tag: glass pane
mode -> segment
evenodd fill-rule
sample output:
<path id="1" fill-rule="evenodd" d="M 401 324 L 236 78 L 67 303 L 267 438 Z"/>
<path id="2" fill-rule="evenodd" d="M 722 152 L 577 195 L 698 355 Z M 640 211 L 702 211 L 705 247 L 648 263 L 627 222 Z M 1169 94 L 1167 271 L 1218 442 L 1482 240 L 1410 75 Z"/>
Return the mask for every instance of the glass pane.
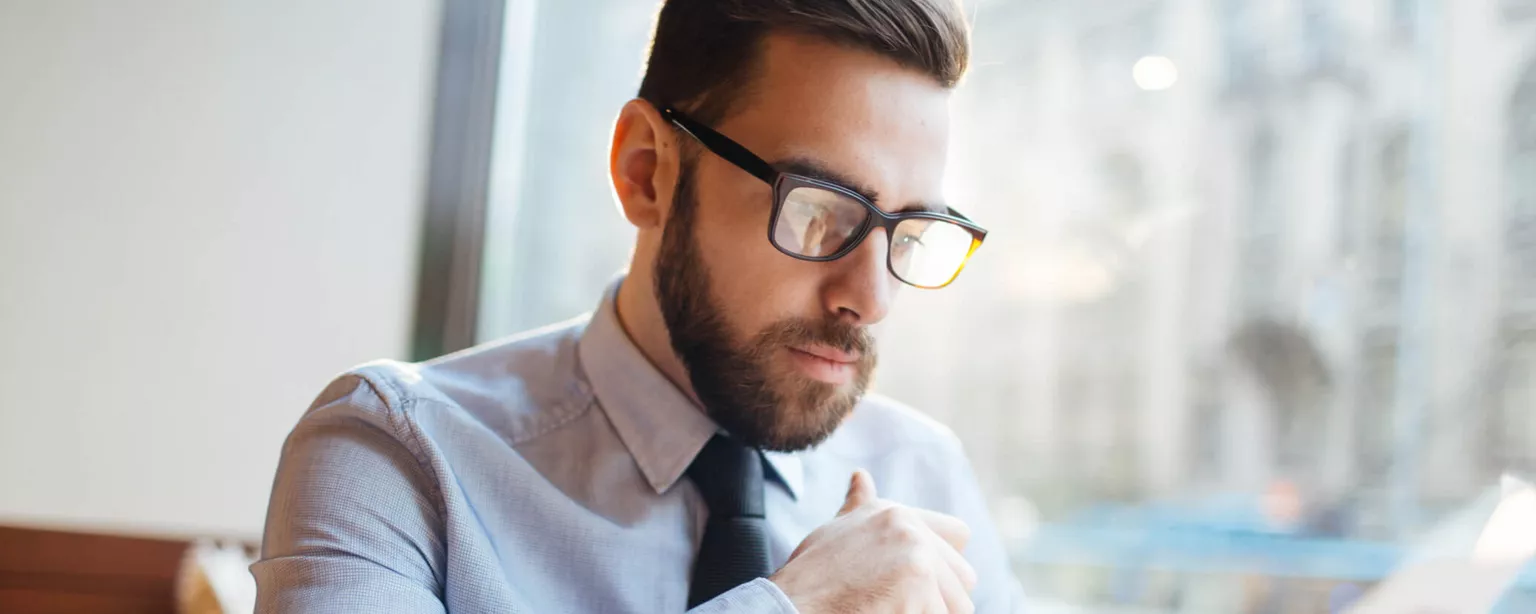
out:
<path id="1" fill-rule="evenodd" d="M 937 287 L 949 282 L 964 263 L 970 250 L 973 238 L 969 231 L 958 225 L 937 220 L 909 219 L 899 223 L 891 239 L 890 254 L 891 268 L 898 277 L 910 284 L 926 287 Z"/>
<path id="2" fill-rule="evenodd" d="M 1536 54 L 1525 42 L 1535 21 L 1496 7 L 1530 2 L 1258 2 L 1239 0 L 1149 2 L 1110 12 L 1102 2 L 995 0 L 979 2 L 970 75 L 955 92 L 947 196 L 993 232 L 956 282 L 940 292 L 903 292 L 884 323 L 876 388 L 946 423 L 962 439 L 1036 610 L 1239 613 L 1324 611 L 1377 584 L 1414 544 L 1511 468 L 1536 468 L 1536 433 L 1529 406 L 1536 392 L 1536 217 Z M 628 252 L 627 229 L 601 185 L 585 180 L 603 157 L 614 111 L 633 95 L 651 2 L 574 0 L 540 7 L 527 148 L 538 156 L 500 158 L 518 163 L 516 235 L 489 244 L 516 253 L 511 304 L 521 329 L 585 311 Z M 771 236 L 781 248 L 815 256 L 834 254 L 865 213 L 837 194 L 808 190 L 793 194 Z M 893 238 L 892 269 L 905 278 L 928 282 L 952 272 L 959 236 L 905 225 Z M 1536 612 L 1535 570 L 1518 580 L 1502 612 Z M 1402 29 L 1409 22 L 1469 24 L 1463 28 Z M 1449 87 L 1452 74 L 1490 87 Z"/>
<path id="3" fill-rule="evenodd" d="M 797 187 L 790 192 L 782 205 L 774 231 L 775 241 L 781 249 L 809 257 L 827 257 L 837 253 L 860 228 L 870 214 L 862 203 L 839 192 L 807 187 Z"/>
<path id="4" fill-rule="evenodd" d="M 590 310 L 614 276 L 625 267 L 636 232 L 617 211 L 609 184 L 593 178 L 591 160 L 606 160 L 615 113 L 638 89 L 644 56 L 655 11 L 655 3 L 608 0 L 531 1 L 515 0 L 506 3 L 503 52 L 498 85 L 496 130 L 487 206 L 477 336 L 484 342 Z M 539 206 L 534 203 L 560 203 L 556 206 Z"/>

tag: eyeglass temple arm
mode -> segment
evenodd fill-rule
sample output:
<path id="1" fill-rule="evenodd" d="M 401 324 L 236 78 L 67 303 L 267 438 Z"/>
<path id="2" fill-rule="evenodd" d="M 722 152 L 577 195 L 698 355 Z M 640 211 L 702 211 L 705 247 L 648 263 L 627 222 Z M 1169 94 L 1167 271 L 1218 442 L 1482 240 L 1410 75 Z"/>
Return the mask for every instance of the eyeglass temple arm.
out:
<path id="1" fill-rule="evenodd" d="M 661 114 L 717 155 L 736 165 L 769 185 L 774 185 L 780 173 L 768 163 L 742 146 L 710 128 L 689 118 L 673 108 L 660 108 Z"/>
<path id="2" fill-rule="evenodd" d="M 945 207 L 948 214 L 965 222 L 973 226 L 975 231 L 979 232 L 981 238 L 985 238 L 987 231 L 979 226 L 975 221 L 951 207 Z"/>

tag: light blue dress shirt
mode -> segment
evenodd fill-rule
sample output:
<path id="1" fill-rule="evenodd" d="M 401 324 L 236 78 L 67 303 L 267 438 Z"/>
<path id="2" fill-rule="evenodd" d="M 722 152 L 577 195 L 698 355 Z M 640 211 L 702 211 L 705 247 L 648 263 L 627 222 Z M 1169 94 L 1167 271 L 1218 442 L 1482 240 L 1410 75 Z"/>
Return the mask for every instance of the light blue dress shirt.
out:
<path id="1" fill-rule="evenodd" d="M 625 333 L 614 311 L 615 282 L 593 315 L 419 364 L 380 361 L 361 366 L 337 378 L 320 394 L 285 442 L 273 489 L 260 561 L 251 567 L 258 585 L 258 612 L 336 612 L 663 613 L 685 611 L 692 560 L 701 540 L 708 509 L 683 472 L 718 427 L 648 361 Z M 974 532 L 965 555 L 979 573 L 973 600 L 981 613 L 1021 611 L 1023 602 L 961 446 L 949 429 L 892 400 L 869 394 L 831 437 L 816 448 L 796 453 L 768 453 L 765 496 L 773 567 L 778 569 L 809 532 L 832 519 L 843 503 L 853 470 L 869 470 L 882 498 L 959 516 Z M 790 614 L 797 610 L 773 582 L 759 578 L 692 610 L 696 614 Z"/>

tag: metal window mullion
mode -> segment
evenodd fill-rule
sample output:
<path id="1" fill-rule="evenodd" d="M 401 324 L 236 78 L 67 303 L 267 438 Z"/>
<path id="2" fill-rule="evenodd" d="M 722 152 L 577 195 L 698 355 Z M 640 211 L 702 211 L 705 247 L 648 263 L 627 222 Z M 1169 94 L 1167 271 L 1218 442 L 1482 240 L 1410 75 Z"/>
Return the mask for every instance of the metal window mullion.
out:
<path id="1" fill-rule="evenodd" d="M 444 0 L 432 128 L 430 156 L 413 336 L 412 359 L 421 360 L 472 346 L 475 340 L 478 294 L 493 136 L 504 11 L 504 0 Z"/>

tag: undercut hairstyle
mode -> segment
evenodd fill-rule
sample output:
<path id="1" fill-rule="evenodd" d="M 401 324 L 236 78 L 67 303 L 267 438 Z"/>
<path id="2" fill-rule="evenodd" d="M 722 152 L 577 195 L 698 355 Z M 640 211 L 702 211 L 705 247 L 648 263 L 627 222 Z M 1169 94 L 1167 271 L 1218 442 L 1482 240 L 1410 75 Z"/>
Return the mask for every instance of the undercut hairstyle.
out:
<path id="1" fill-rule="evenodd" d="M 793 33 L 811 36 L 844 46 L 870 51 L 928 76 L 945 88 L 955 87 L 968 66 L 969 32 L 958 0 L 665 0 L 659 10 L 639 96 L 657 105 L 678 107 L 706 124 L 723 119 L 739 99 L 747 93 L 757 71 L 763 43 L 769 33 Z"/>

